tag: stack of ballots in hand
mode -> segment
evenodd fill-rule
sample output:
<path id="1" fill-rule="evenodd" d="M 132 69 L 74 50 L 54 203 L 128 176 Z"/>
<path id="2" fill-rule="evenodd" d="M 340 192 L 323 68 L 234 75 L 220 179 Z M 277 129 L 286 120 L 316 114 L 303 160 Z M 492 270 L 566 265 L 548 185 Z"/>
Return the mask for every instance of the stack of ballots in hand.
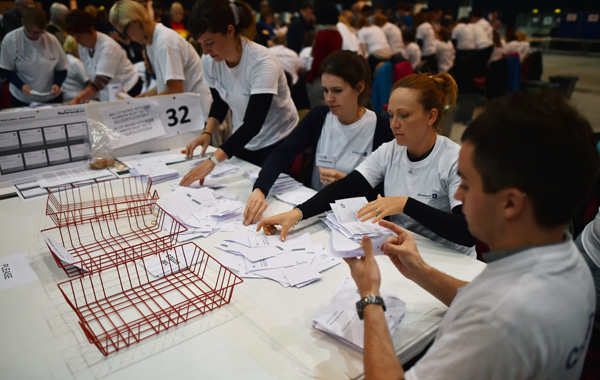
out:
<path id="1" fill-rule="evenodd" d="M 302 203 L 312 197 L 316 192 L 315 190 L 304 187 L 303 184 L 297 181 L 287 174 L 281 173 L 271 188 L 270 191 L 275 197 L 283 202 L 295 205 Z M 245 176 L 254 182 L 257 180 L 260 170 L 256 170 L 252 171 L 246 171 Z"/>
<path id="2" fill-rule="evenodd" d="M 338 200 L 334 203 L 330 204 L 332 211 L 326 213 L 322 220 L 331 230 L 330 250 L 333 254 L 340 257 L 355 257 L 364 255 L 362 247 L 359 243 L 364 235 L 370 236 L 372 241 L 374 254 L 382 254 L 381 246 L 389 239 L 387 238 L 394 235 L 389 230 L 369 221 L 362 222 L 357 218 L 357 214 L 360 209 L 368 203 L 366 197 L 357 197 Z"/>
<path id="3" fill-rule="evenodd" d="M 242 233 L 233 235 L 214 246 L 225 252 L 219 257 L 219 262 L 244 278 L 270 279 L 278 282 L 285 287 L 293 286 L 298 287 L 304 286 L 320 279 L 322 272 L 340 263 L 339 259 L 330 256 L 322 244 L 312 242 L 310 234 L 306 233 L 299 235 L 290 235 L 286 241 L 282 242 L 279 236 L 267 236 L 263 234 Z"/>
<path id="4" fill-rule="evenodd" d="M 178 242 L 183 242 L 201 237 L 205 237 L 217 231 L 234 231 L 238 220 L 242 220 L 243 206 L 241 202 L 223 197 L 219 198 L 213 190 L 209 188 L 199 188 L 177 187 L 173 192 L 160 199 L 157 203 L 162 208 L 168 213 L 186 226 L 189 230 L 179 235 Z"/>
<path id="5" fill-rule="evenodd" d="M 359 319 L 356 309 L 356 301 L 361 297 L 353 280 L 349 279 L 345 279 L 332 298 L 317 313 L 313 318 L 313 327 L 322 331 L 330 335 L 348 345 L 362 352 L 364 348 L 364 323 Z M 382 291 L 381 295 L 386 305 L 386 310 L 385 315 L 388 328 L 392 336 L 403 318 L 406 310 L 406 303 L 393 295 Z"/>

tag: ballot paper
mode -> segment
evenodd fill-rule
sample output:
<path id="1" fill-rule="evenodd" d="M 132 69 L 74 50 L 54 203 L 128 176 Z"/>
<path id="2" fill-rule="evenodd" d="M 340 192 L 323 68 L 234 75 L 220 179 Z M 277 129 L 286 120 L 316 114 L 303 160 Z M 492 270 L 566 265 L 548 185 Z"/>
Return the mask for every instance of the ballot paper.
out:
<path id="1" fill-rule="evenodd" d="M 316 314 L 313 318 L 313 327 L 326 333 L 355 349 L 362 352 L 364 348 L 364 323 L 359 318 L 356 311 L 356 302 L 360 299 L 360 295 L 356 286 L 352 279 L 345 279 L 334 295 Z M 392 336 L 405 314 L 406 308 L 406 303 L 393 295 L 382 291 L 382 297 L 386 305 L 386 309 L 385 316 L 390 333 Z"/>
<path id="2" fill-rule="evenodd" d="M 59 242 L 51 238 L 42 232 L 41 235 L 51 251 L 63 262 L 67 264 L 73 265 L 81 270 L 86 270 L 80 261 L 74 258 L 63 245 Z"/>
<path id="3" fill-rule="evenodd" d="M 159 158 L 149 158 L 130 162 L 126 164 L 130 169 L 130 173 L 132 176 L 145 175 L 149 176 L 154 184 L 174 179 L 179 177 L 179 172 L 175 169 L 170 168 Z"/>
<path id="4" fill-rule="evenodd" d="M 281 194 L 285 192 L 303 187 L 301 183 L 297 181 L 290 176 L 284 173 L 280 174 L 270 190 L 270 194 L 271 193 L 275 195 Z M 252 181 L 255 182 L 257 179 L 261 169 L 251 171 L 247 171 L 243 174 Z"/>
<path id="5" fill-rule="evenodd" d="M 163 252 L 156 256 L 143 260 L 139 265 L 143 267 L 155 277 L 162 277 L 170 274 L 175 273 L 193 266 L 201 262 L 203 256 L 197 250 L 194 245 L 185 245 Z"/>
<path id="6" fill-rule="evenodd" d="M 49 96 L 53 93 L 49 92 L 40 92 L 32 89 L 31 91 L 30 89 L 30 93 L 31 95 L 42 96 Z"/>
<path id="7" fill-rule="evenodd" d="M 275 193 L 274 196 L 281 201 L 289 204 L 296 205 L 303 203 L 314 196 L 318 192 L 313 189 L 301 186 L 281 192 Z"/>
<path id="8" fill-rule="evenodd" d="M 360 257 L 364 256 L 364 251 L 362 245 L 346 237 L 338 231 L 334 229 L 335 230 L 331 230 L 330 239 L 330 247 L 333 255 L 339 257 Z M 371 238 L 371 241 L 374 255 L 382 255 L 383 253 L 382 246 L 387 242 L 389 235 L 378 235 Z"/>
<path id="9" fill-rule="evenodd" d="M 224 161 L 216 165 L 207 177 L 209 176 L 214 178 L 221 177 L 235 173 L 240 169 L 234 165 Z M 191 166 L 194 167 L 206 160 L 201 160 L 192 163 Z"/>
<path id="10" fill-rule="evenodd" d="M 305 286 L 322 278 L 322 273 L 341 262 L 339 258 L 331 257 L 322 244 L 313 243 L 309 233 L 295 236 L 291 235 L 286 242 L 281 242 L 278 236 L 269 236 L 242 233 L 232 236 L 214 246 L 225 252 L 218 258 L 222 264 L 237 273 L 240 277 L 245 278 L 267 279 L 275 281 L 286 287 L 294 286 L 299 287 Z"/>

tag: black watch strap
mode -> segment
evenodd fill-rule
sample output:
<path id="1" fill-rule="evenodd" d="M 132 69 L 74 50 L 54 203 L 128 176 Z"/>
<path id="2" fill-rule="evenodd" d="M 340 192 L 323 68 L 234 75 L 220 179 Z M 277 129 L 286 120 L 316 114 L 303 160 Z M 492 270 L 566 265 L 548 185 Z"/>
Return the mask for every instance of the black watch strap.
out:
<path id="1" fill-rule="evenodd" d="M 363 320 L 364 316 L 364 309 L 367 305 L 372 304 L 377 304 L 382 306 L 385 313 L 386 309 L 385 303 L 383 299 L 383 298 L 377 295 L 372 294 L 366 296 L 359 300 L 356 304 L 357 312 L 360 320 Z"/>

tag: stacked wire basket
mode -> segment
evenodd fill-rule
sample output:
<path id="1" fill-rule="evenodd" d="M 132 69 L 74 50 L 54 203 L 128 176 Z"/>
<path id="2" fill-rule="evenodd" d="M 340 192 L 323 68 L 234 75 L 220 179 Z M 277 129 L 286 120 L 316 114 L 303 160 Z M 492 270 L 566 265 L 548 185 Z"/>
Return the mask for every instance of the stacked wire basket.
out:
<path id="1" fill-rule="evenodd" d="M 89 342 L 97 346 L 103 354 L 107 355 L 230 302 L 233 290 L 242 280 L 194 243 L 176 245 L 178 235 L 187 230 L 184 226 L 156 204 L 159 194 L 151 189 L 152 183 L 148 176 L 139 176 L 66 186 L 49 189 L 46 212 L 56 226 L 41 231 L 56 263 L 71 279 L 57 284 L 65 299 L 78 316 L 80 325 Z"/>

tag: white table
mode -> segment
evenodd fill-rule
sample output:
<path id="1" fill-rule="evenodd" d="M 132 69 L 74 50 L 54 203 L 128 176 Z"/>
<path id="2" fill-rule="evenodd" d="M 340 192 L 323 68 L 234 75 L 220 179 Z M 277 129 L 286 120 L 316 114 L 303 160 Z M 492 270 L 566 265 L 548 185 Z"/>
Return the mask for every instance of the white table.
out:
<path id="1" fill-rule="evenodd" d="M 235 288 L 231 303 L 106 357 L 84 337 L 75 314 L 65 301 L 55 284 L 67 279 L 66 274 L 56 265 L 38 231 L 52 226 L 50 219 L 45 216 L 45 198 L 22 203 L 17 197 L 0 201 L 0 228 L 2 239 L 2 257 L 27 250 L 39 280 L 0 292 L 2 333 L 0 337 L 0 359 L 1 377 L 7 379 L 30 378 L 59 379 L 163 379 L 168 376 L 174 378 L 219 379 L 243 378 L 252 379 L 300 379 L 311 378 L 334 379 L 361 378 L 363 373 L 362 354 L 311 327 L 312 317 L 350 273 L 347 265 L 343 263 L 325 272 L 322 280 L 301 288 L 285 288 L 275 282 L 264 279 L 247 279 Z M 399 358 L 404 362 L 415 356 L 432 340 L 447 307 L 400 274 L 386 257 L 377 257 L 382 273 L 382 290 L 395 293 L 407 303 L 407 313 L 393 338 Z M 460 279 L 471 280 L 484 268 L 485 264 L 417 236 L 417 243 L 425 260 L 435 267 Z M 252 188 L 251 182 L 243 176 L 243 170 L 253 168 L 251 164 L 233 158 L 230 162 L 240 167 L 238 173 L 222 178 L 227 187 L 217 191 L 237 194 L 244 203 Z M 194 242 L 218 259 L 222 252 L 212 246 L 229 234 L 221 232 Z M 329 246 L 329 234 L 319 221 L 299 231 L 310 231 L 314 240 Z M 292 207 L 271 198 L 267 215 Z M 163 196 L 170 191 L 169 182 L 153 186 Z M 187 162 L 175 165 L 184 174 L 189 168 Z"/>

